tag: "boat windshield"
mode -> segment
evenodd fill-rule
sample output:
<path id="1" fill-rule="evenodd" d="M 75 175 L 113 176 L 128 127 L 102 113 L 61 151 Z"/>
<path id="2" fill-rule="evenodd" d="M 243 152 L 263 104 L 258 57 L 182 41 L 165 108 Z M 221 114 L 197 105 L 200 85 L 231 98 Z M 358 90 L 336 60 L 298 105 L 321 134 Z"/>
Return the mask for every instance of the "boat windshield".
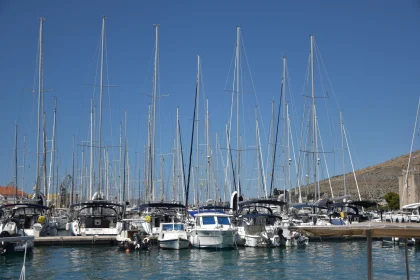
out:
<path id="1" fill-rule="evenodd" d="M 230 222 L 228 217 L 217 217 L 218 224 L 221 225 L 230 225 Z"/>
<path id="2" fill-rule="evenodd" d="M 162 230 L 165 231 L 180 230 L 184 230 L 184 225 L 182 224 L 162 224 Z"/>
<path id="3" fill-rule="evenodd" d="M 215 224 L 215 221 L 214 216 L 204 216 L 206 217 L 202 217 L 202 224 L 205 225 L 210 225 Z"/>

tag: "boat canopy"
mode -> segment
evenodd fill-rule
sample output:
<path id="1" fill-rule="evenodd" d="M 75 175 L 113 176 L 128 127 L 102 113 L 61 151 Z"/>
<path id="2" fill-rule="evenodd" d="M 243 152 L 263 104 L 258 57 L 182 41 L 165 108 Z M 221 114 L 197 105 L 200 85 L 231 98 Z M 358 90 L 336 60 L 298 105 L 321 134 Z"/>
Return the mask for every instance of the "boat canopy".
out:
<path id="1" fill-rule="evenodd" d="M 158 202 L 154 203 L 149 203 L 140 205 L 139 207 L 134 210 L 142 210 L 148 208 L 181 208 L 185 209 L 186 208 L 185 205 L 178 203 L 169 203 L 161 202 Z"/>
<path id="2" fill-rule="evenodd" d="M 73 209 L 77 207 L 84 207 L 82 208 L 91 207 L 110 207 L 114 206 L 123 208 L 124 206 L 124 205 L 108 201 L 100 200 L 94 200 L 85 202 L 82 203 L 72 204 L 69 209 Z"/>
<path id="3" fill-rule="evenodd" d="M 287 204 L 287 203 L 283 201 L 273 200 L 264 199 L 261 199 L 257 200 L 252 200 L 244 201 L 239 203 L 239 207 L 241 208 L 247 205 L 256 204 L 265 204 L 279 206 L 283 206 Z"/>
<path id="4" fill-rule="evenodd" d="M 48 210 L 49 208 L 46 206 L 38 204 L 24 203 L 18 203 L 16 204 L 10 204 L 2 205 L 0 208 L 0 209 L 9 208 L 19 207 L 34 208 L 40 208 L 44 210 Z"/>

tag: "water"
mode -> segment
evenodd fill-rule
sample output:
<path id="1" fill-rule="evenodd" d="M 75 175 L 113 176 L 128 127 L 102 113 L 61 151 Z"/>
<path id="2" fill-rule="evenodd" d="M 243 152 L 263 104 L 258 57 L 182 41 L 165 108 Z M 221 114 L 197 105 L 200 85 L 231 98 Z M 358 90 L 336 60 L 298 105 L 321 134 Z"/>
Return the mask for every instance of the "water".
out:
<path id="1" fill-rule="evenodd" d="M 26 273 L 27 279 L 166 279 L 266 279 L 270 278 L 281 279 L 367 279 L 367 254 L 365 241 L 349 241 L 345 242 L 312 242 L 307 247 L 277 248 L 272 249 L 258 248 L 240 248 L 236 250 L 214 251 L 196 249 L 176 251 L 160 250 L 156 247 L 148 251 L 143 251 L 127 253 L 115 247 L 102 246 L 90 247 L 35 247 L 32 253 L 28 255 L 26 265 Z M 380 241 L 373 243 L 373 270 L 375 279 L 406 279 L 405 272 L 405 264 L 404 247 L 383 247 Z M 23 256 L 0 256 L 0 279 L 18 279 L 22 265 Z M 420 248 L 412 247 L 408 251 L 411 279 L 420 279 L 420 267 L 418 266 L 420 255 Z"/>

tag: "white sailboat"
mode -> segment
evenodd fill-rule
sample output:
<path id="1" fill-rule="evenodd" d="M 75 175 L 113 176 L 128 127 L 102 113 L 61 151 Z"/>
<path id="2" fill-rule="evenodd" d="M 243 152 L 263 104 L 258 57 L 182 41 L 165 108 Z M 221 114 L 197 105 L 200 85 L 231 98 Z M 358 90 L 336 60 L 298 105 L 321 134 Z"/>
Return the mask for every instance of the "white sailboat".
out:
<path id="1" fill-rule="evenodd" d="M 70 214 L 72 218 L 72 222 L 68 223 L 65 227 L 74 235 L 118 235 L 118 224 L 121 229 L 121 221 L 124 215 L 125 209 L 125 205 L 106 200 L 101 188 L 101 159 L 102 149 L 101 145 L 102 129 L 102 108 L 103 86 L 104 53 L 105 29 L 105 21 L 106 17 L 102 17 L 101 47 L 100 83 L 99 114 L 99 133 L 98 172 L 98 176 L 99 180 L 98 185 L 98 191 L 92 196 L 91 200 L 83 203 L 72 204 L 70 207 Z"/>

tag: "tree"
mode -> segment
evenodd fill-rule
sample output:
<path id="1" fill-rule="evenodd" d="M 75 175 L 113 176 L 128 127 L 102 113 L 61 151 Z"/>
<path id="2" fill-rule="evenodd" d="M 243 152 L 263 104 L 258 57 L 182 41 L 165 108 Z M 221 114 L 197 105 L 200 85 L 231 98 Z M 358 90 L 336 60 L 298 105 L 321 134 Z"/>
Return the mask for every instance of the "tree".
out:
<path id="1" fill-rule="evenodd" d="M 400 195 L 394 192 L 388 192 L 384 197 L 387 203 L 389 208 L 392 210 L 396 210 L 400 209 L 399 196 Z"/>

